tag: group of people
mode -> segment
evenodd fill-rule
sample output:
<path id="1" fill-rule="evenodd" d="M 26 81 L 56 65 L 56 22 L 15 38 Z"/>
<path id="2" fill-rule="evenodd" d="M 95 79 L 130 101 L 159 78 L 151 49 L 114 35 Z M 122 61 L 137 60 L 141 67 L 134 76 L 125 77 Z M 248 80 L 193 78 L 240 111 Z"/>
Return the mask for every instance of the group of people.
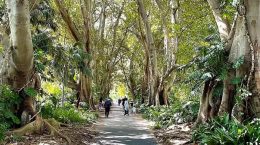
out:
<path id="1" fill-rule="evenodd" d="M 124 116 L 127 115 L 129 116 L 129 109 L 131 106 L 132 110 L 132 113 L 136 113 L 136 109 L 133 102 L 131 102 L 129 103 L 127 98 L 126 97 L 122 99 L 120 99 L 119 97 L 118 102 L 119 107 L 122 101 L 122 105 L 124 112 Z M 130 107 L 129 106 L 130 103 Z"/>
<path id="2" fill-rule="evenodd" d="M 131 109 L 132 113 L 136 114 L 134 113 L 136 113 L 136 109 L 133 103 L 134 102 L 130 102 L 129 104 L 128 98 L 124 97 L 126 98 L 120 99 L 118 99 L 118 104 L 120 107 L 121 103 L 123 108 L 124 114 L 124 116 L 128 115 L 129 117 L 129 111 L 131 106 L 132 111 Z M 99 109 L 100 111 L 103 106 L 105 110 L 105 117 L 108 118 L 111 106 L 112 106 L 112 102 L 110 98 L 107 98 L 104 102 L 103 104 L 103 100 L 104 99 L 100 98 L 99 105 Z"/>

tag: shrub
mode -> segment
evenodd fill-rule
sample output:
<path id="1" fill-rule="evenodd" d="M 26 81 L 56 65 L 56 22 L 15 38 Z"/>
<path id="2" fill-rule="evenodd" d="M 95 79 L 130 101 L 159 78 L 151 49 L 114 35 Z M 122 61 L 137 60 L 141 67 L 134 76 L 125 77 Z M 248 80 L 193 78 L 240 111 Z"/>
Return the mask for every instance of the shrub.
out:
<path id="1" fill-rule="evenodd" d="M 64 107 L 59 107 L 55 108 L 55 107 L 49 104 L 48 104 L 43 107 L 41 113 L 42 111 L 42 116 L 45 118 L 53 118 L 63 123 L 81 123 L 85 122 L 89 123 L 93 121 L 98 117 L 97 114 L 97 113 L 81 110 L 77 110 L 73 105 L 69 104 L 65 104 Z"/>
<path id="2" fill-rule="evenodd" d="M 252 143 L 260 143 L 260 120 L 255 120 L 244 125 L 240 123 L 233 120 L 229 120 L 229 119 L 228 115 L 224 115 L 224 116 L 214 119 L 207 124 L 203 124 L 197 127 L 194 131 L 192 135 L 192 140 L 195 141 L 199 141 L 201 145 L 202 144 L 210 144 L 208 145 L 215 144 L 219 144 L 240 145 L 244 145 Z"/>
<path id="3" fill-rule="evenodd" d="M 153 106 L 141 105 L 140 107 L 140 111 L 143 115 L 143 117 L 149 120 L 151 120 L 155 122 L 155 128 L 167 127 L 175 123 L 181 123 L 190 122 L 195 120 L 197 116 L 199 104 L 198 102 L 193 102 L 189 101 L 185 103 L 177 102 L 174 104 L 168 107 L 166 106 Z"/>
<path id="4" fill-rule="evenodd" d="M 17 106 L 21 101 L 21 100 L 18 94 L 13 91 L 8 87 L 10 86 L 4 85 L 0 85 L 0 141 L 4 140 L 4 133 L 12 126 L 16 124 L 20 124 L 20 121 L 18 117 L 14 114 L 15 106 Z"/>

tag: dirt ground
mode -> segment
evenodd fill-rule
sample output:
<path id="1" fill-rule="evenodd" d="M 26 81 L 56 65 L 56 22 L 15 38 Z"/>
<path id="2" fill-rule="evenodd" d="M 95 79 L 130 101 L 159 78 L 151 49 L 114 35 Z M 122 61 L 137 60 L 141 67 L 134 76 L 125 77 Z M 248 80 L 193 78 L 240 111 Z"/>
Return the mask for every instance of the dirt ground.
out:
<path id="1" fill-rule="evenodd" d="M 156 129 L 154 133 L 159 143 L 165 145 L 196 145 L 190 141 L 191 139 L 191 128 L 192 124 L 176 124 L 171 126 L 166 129 L 161 129 L 157 130 Z"/>
<path id="2" fill-rule="evenodd" d="M 68 125 L 68 127 L 61 127 L 60 129 L 60 133 L 67 136 L 71 139 L 72 145 L 89 145 L 96 142 L 95 137 L 98 133 L 97 132 L 93 130 L 93 125 L 81 124 L 79 125 Z M 6 144 L 5 142 L 4 145 L 65 145 L 67 144 L 66 140 L 62 138 L 59 136 L 51 136 L 45 133 L 46 134 L 40 135 L 36 135 L 38 134 L 25 136 L 19 137 L 9 137 L 8 136 Z"/>

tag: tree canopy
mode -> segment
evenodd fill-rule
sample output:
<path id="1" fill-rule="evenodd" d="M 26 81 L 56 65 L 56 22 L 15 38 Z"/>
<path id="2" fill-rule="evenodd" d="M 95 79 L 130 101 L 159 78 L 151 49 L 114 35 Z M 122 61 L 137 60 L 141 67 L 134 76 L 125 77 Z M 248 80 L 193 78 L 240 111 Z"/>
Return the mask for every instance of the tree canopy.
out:
<path id="1" fill-rule="evenodd" d="M 51 107 L 65 106 L 70 103 L 78 109 L 84 101 L 88 110 L 96 110 L 96 104 L 101 100 L 109 97 L 115 100 L 126 96 L 139 105 L 145 104 L 144 114 L 154 113 L 150 110 L 172 112 L 163 118 L 175 118 L 175 122 L 193 121 L 197 125 L 212 121 L 215 117 L 225 115 L 241 123 L 259 116 L 259 64 L 258 60 L 259 22 L 258 10 L 260 5 L 260 1 L 248 0 L 150 0 L 32 0 L 0 0 L 0 64 L 1 82 L 0 93 L 5 97 L 0 97 L 0 104 L 12 103 L 0 106 L 0 113 L 10 109 L 8 113 L 0 117 L 4 118 L 1 122 L 10 122 L 7 128 L 21 123 L 23 112 L 27 111 L 30 116 L 37 116 L 39 109 L 35 107 L 34 102 L 46 110 Z M 191 101 L 192 112 L 187 112 L 185 119 L 181 121 L 172 115 L 181 109 L 175 106 L 183 106 Z M 168 121 L 158 123 L 163 126 L 169 126 L 168 122 Z M 157 117 L 152 115 L 146 117 L 152 119 Z M 16 101 L 8 101 L 11 96 Z M 19 107 L 13 108 L 11 104 L 15 104 Z"/>

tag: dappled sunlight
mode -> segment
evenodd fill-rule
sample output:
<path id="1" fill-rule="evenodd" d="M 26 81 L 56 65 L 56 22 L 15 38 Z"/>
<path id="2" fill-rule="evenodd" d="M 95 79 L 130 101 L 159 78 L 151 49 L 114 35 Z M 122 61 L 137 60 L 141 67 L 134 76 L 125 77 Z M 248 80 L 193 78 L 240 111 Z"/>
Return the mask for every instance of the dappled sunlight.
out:
<path id="1" fill-rule="evenodd" d="M 138 144 L 142 145 L 149 144 L 149 145 L 156 144 L 155 140 L 152 134 L 150 133 L 149 128 L 150 123 L 147 123 L 149 122 L 144 120 L 138 115 L 134 115 L 130 114 L 129 116 L 124 116 L 120 106 L 113 106 L 109 117 L 107 118 L 103 118 L 104 114 L 101 114 L 102 117 L 100 121 L 96 123 L 96 127 L 100 134 L 98 138 L 99 142 L 103 144 L 110 145 L 116 144 L 117 145 L 127 145 L 131 144 L 135 145 Z"/>
<path id="2" fill-rule="evenodd" d="M 260 0 L 0 0 L 0 144 L 51 145 L 88 145 L 92 143 L 99 145 L 124 145 L 187 144 L 249 144 L 260 143 L 260 120 L 254 120 L 260 117 L 260 57 L 259 53 L 260 39 Z"/>
<path id="3" fill-rule="evenodd" d="M 148 134 L 137 135 L 131 134 L 130 135 L 124 136 L 108 136 L 103 138 L 108 139 L 115 139 L 113 138 L 122 139 L 147 139 L 152 138 L 152 136 Z"/>
<path id="4" fill-rule="evenodd" d="M 187 141 L 179 140 L 171 140 L 173 141 L 169 141 L 174 145 L 182 145 L 186 143 L 187 143 Z"/>

